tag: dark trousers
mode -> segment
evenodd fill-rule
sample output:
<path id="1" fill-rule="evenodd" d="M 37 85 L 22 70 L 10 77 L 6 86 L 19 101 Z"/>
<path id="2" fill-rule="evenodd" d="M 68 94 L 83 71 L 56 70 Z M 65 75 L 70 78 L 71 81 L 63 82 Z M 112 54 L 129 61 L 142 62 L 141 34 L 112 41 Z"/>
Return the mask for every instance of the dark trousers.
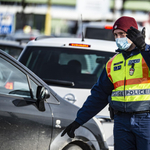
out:
<path id="1" fill-rule="evenodd" d="M 114 149 L 117 150 L 150 150 L 150 113 L 135 114 L 121 113 L 119 114 L 115 114 L 114 119 Z"/>

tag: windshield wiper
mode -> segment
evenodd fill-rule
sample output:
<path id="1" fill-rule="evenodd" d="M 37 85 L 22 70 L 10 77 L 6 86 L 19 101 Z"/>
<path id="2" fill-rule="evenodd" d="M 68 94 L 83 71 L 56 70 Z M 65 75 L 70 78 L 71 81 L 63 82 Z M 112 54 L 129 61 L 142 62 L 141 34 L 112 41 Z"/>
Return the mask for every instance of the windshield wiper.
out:
<path id="1" fill-rule="evenodd" d="M 43 79 L 43 81 L 47 83 L 49 85 L 56 85 L 65 86 L 63 85 L 68 86 L 75 86 L 74 82 L 70 81 L 54 80 L 52 79 Z"/>

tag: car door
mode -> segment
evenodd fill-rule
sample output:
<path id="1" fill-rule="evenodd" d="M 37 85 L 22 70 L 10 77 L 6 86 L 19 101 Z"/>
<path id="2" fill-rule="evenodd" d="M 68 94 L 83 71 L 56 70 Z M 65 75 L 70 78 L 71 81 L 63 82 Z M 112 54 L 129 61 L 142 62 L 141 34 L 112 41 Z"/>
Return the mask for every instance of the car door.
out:
<path id="1" fill-rule="evenodd" d="M 39 83 L 31 76 L 20 66 L 14 62 L 11 62 L 11 60 L 0 53 L 0 149 L 3 150 L 48 150 L 49 148 L 51 138 L 52 134 L 52 118 L 50 109 L 48 104 L 45 101 L 45 110 L 41 111 L 37 108 L 36 104 L 37 100 L 36 96 L 37 88 Z"/>

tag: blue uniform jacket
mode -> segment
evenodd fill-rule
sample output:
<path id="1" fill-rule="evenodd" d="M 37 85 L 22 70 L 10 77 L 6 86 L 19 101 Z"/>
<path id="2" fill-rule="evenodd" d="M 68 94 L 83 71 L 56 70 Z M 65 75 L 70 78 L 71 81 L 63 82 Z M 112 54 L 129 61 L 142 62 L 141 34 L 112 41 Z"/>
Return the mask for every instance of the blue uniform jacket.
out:
<path id="1" fill-rule="evenodd" d="M 82 108 L 80 108 L 77 114 L 77 118 L 74 120 L 77 122 L 81 125 L 88 121 L 90 119 L 102 110 L 108 103 L 108 96 L 111 95 L 112 91 L 114 88 L 113 84 L 112 83 L 108 77 L 107 75 L 106 68 L 104 68 L 96 84 L 92 87 L 91 91 L 91 95 L 89 95 L 87 99 L 83 105 Z M 129 52 L 123 51 L 118 49 L 117 52 L 122 53 L 123 53 L 124 58 L 126 59 L 130 57 L 139 53 L 141 52 L 136 48 L 135 49 Z M 146 49 L 145 50 L 149 53 L 150 46 L 148 45 L 146 45 Z M 147 54 L 146 56 L 148 56 Z"/>

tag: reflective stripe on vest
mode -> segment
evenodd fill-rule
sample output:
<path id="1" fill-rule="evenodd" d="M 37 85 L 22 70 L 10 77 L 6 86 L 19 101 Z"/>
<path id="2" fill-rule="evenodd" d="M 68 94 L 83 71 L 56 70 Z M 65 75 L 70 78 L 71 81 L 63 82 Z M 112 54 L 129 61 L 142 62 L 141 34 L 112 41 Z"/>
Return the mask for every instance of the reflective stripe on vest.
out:
<path id="1" fill-rule="evenodd" d="M 145 61 L 140 53 L 131 57 L 126 60 L 125 61 L 121 53 L 116 55 L 111 59 L 110 59 L 106 65 L 106 68 L 109 79 L 110 79 L 114 86 L 114 90 L 112 92 L 112 101 L 125 102 L 139 101 L 143 101 L 150 100 L 150 74 L 149 69 Z"/>

